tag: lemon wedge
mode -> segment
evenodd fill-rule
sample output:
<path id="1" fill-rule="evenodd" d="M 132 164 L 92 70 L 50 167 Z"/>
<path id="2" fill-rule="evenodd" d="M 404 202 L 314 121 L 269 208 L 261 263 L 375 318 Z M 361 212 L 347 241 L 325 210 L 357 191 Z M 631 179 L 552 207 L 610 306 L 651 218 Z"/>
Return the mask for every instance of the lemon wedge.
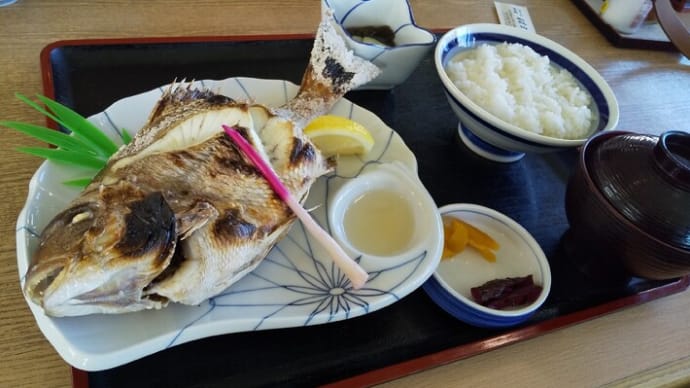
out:
<path id="1" fill-rule="evenodd" d="M 366 154 L 373 148 L 374 143 L 374 139 L 370 132 L 362 125 L 352 120 L 340 116 L 332 115 L 323 115 L 314 119 L 304 128 L 304 132 L 320 150 L 325 155 L 343 155 Z"/>

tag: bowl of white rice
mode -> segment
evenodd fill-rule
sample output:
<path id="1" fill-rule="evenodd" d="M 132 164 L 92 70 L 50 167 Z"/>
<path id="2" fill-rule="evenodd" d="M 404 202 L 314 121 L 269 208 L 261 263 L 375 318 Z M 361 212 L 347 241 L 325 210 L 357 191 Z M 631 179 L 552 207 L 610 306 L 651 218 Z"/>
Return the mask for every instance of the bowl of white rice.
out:
<path id="1" fill-rule="evenodd" d="M 568 49 L 542 36 L 513 27 L 496 24 L 470 24 L 454 28 L 441 37 L 435 49 L 435 64 L 450 106 L 459 119 L 458 135 L 469 149 L 486 158 L 500 162 L 512 162 L 520 160 L 525 154 L 556 151 L 579 146 L 596 133 L 614 129 L 618 123 L 619 111 L 617 100 L 609 85 L 593 67 Z"/>

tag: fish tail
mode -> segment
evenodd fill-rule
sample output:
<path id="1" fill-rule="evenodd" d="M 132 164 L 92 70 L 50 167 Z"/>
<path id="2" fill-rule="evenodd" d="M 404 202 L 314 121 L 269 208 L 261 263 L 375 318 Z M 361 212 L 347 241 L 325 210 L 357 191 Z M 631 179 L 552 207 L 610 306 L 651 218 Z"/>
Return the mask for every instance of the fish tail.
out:
<path id="1" fill-rule="evenodd" d="M 325 8 L 323 12 L 314 42 L 309 63 L 304 73 L 298 93 L 284 108 L 292 114 L 292 120 L 305 122 L 319 115 L 327 113 L 337 101 L 341 99 L 347 92 L 374 79 L 380 72 L 379 68 L 371 62 L 357 56 L 348 47 L 336 28 L 331 9 Z"/>

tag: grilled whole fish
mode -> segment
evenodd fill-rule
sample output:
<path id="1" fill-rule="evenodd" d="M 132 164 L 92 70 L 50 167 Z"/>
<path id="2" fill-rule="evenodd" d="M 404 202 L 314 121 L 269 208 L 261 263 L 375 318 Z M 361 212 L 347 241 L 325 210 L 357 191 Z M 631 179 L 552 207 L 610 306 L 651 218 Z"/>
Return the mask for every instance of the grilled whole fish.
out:
<path id="1" fill-rule="evenodd" d="M 284 106 L 276 108 L 236 101 L 209 91 L 175 84 L 166 91 L 152 111 L 147 123 L 127 146 L 121 148 L 81 194 L 44 229 L 25 281 L 24 292 L 50 316 L 70 316 L 97 313 L 120 313 L 162 307 L 172 302 L 195 305 L 219 293 L 256 267 L 272 248 L 288 231 L 295 218 L 255 167 L 223 133 L 222 123 L 235 127 L 271 165 L 286 186 L 296 198 L 304 199 L 315 180 L 332 169 L 334 163 L 322 155 L 302 132 L 303 126 L 313 117 L 327 112 L 347 91 L 375 77 L 379 70 L 370 63 L 353 56 L 335 31 L 329 15 L 324 15 L 318 29 L 310 59 L 297 96 Z"/>

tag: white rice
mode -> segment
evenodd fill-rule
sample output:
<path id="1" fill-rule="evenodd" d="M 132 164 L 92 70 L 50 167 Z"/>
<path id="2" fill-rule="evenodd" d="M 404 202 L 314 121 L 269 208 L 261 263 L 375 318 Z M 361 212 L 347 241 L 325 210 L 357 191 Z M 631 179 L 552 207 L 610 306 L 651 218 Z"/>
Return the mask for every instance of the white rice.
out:
<path id="1" fill-rule="evenodd" d="M 574 77 L 566 70 L 551 65 L 548 57 L 540 55 L 528 46 L 516 43 L 503 43 L 496 45 L 483 44 L 474 49 L 462 52 L 454 56 L 447 64 L 446 71 L 449 77 L 460 90 L 475 103 L 496 116 L 523 129 L 539 134 L 562 139 L 583 139 L 589 134 L 594 116 L 590 108 L 592 99 L 588 92 L 581 88 Z"/>

